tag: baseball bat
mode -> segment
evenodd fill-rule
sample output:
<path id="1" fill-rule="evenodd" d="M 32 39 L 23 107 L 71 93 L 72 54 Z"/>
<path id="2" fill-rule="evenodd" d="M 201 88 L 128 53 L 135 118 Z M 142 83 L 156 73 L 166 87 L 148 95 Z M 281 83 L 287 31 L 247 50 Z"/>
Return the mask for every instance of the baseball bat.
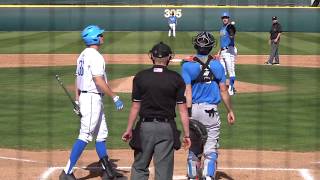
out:
<path id="1" fill-rule="evenodd" d="M 56 75 L 55 76 L 58 82 L 64 91 L 66 95 L 67 95 L 75 110 L 76 110 L 80 113 L 78 115 L 81 119 L 82 115 L 83 114 L 81 114 L 79 105 L 75 103 L 75 102 L 72 98 L 70 94 L 66 88 L 65 87 L 63 83 L 58 74 Z"/>

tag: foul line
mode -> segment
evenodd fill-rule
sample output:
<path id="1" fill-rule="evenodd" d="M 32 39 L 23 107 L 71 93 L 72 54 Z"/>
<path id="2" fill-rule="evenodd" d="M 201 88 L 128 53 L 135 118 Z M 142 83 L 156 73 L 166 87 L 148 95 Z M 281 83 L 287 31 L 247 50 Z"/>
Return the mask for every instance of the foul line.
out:
<path id="1" fill-rule="evenodd" d="M 314 180 L 314 179 L 310 173 L 309 169 L 300 169 L 299 171 L 300 175 L 305 179 L 303 180 Z"/>
<path id="2" fill-rule="evenodd" d="M 297 171 L 302 176 L 304 180 L 314 180 L 314 179 L 309 170 L 310 169 L 306 169 L 288 168 L 256 168 L 252 167 L 242 168 L 234 168 L 222 167 L 217 169 L 218 170 L 249 170 L 268 171 Z M 51 167 L 49 168 L 43 172 L 40 177 L 39 180 L 46 180 L 50 178 L 51 174 L 57 170 L 62 169 L 64 169 L 64 167 Z M 178 180 L 186 179 L 186 176 L 184 175 L 176 175 L 178 176 L 173 176 L 173 179 Z M 75 169 L 101 169 L 101 167 L 75 167 Z M 118 170 L 129 170 L 132 168 L 128 166 L 124 166 L 122 167 L 117 167 Z M 152 167 L 148 169 L 151 171 Z"/>
<path id="3" fill-rule="evenodd" d="M 0 159 L 8 160 L 19 161 L 25 162 L 36 163 L 40 163 L 37 161 L 27 159 L 15 158 L 8 157 L 0 156 Z"/>

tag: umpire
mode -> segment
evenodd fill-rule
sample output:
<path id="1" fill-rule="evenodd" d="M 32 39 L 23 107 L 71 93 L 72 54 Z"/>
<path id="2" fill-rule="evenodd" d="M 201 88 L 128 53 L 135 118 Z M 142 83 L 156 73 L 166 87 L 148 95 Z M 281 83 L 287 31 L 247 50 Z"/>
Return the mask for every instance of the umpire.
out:
<path id="1" fill-rule="evenodd" d="M 169 62 L 172 58 L 173 54 L 170 47 L 164 43 L 160 42 L 153 47 L 150 51 L 151 60 L 153 61 L 153 67 L 137 73 L 133 81 L 132 100 L 132 105 L 128 119 L 127 129 L 121 138 L 125 141 L 131 140 L 129 144 L 134 150 L 134 161 L 131 172 L 131 180 L 147 180 L 149 176 L 149 166 L 152 156 L 155 168 L 155 180 L 169 180 L 173 178 L 174 154 L 174 149 L 179 149 L 181 145 L 180 138 L 180 131 L 176 129 L 176 124 L 174 118 L 176 117 L 175 108 L 177 104 L 179 111 L 184 132 L 184 136 L 183 140 L 185 149 L 191 146 L 189 134 L 189 120 L 187 110 L 185 94 L 185 84 L 182 78 L 177 72 L 167 69 Z M 133 131 L 132 129 L 138 115 L 138 113 L 140 118 Z"/>
<path id="2" fill-rule="evenodd" d="M 269 44 L 271 45 L 271 49 L 268 61 L 264 64 L 271 65 L 280 65 L 279 58 L 279 50 L 280 37 L 282 32 L 282 28 L 279 22 L 278 23 L 278 18 L 277 16 L 273 16 L 272 19 L 272 25 L 270 31 L 270 37 Z M 275 62 L 272 61 L 275 60 Z"/>

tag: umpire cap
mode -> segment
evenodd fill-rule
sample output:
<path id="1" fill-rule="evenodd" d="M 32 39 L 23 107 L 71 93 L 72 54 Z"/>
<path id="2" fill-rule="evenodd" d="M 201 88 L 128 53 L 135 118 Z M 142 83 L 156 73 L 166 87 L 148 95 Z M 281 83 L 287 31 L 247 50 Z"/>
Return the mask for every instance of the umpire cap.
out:
<path id="1" fill-rule="evenodd" d="M 171 48 L 169 46 L 162 42 L 161 42 L 157 44 L 153 46 L 153 47 L 149 52 L 151 53 L 152 57 L 159 58 L 161 58 L 169 56 L 173 54 Z"/>

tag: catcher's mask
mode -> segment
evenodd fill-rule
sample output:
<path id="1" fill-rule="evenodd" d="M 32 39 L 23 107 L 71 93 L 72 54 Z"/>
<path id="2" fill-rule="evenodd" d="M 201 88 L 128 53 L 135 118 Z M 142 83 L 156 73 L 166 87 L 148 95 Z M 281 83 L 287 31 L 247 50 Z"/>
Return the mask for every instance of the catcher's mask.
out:
<path id="1" fill-rule="evenodd" d="M 214 37 L 211 33 L 207 32 L 201 32 L 192 38 L 192 42 L 194 46 L 194 47 L 197 51 L 198 54 L 203 55 L 208 55 L 212 49 L 212 48 L 216 46 L 216 41 Z"/>
<path id="2" fill-rule="evenodd" d="M 149 52 L 150 58 L 152 59 L 153 63 L 154 65 L 155 63 L 155 61 L 166 61 L 167 65 L 168 65 L 170 61 L 174 56 L 174 55 L 170 47 L 166 44 L 162 42 L 161 42 L 157 44 L 153 46 L 153 47 Z"/>

